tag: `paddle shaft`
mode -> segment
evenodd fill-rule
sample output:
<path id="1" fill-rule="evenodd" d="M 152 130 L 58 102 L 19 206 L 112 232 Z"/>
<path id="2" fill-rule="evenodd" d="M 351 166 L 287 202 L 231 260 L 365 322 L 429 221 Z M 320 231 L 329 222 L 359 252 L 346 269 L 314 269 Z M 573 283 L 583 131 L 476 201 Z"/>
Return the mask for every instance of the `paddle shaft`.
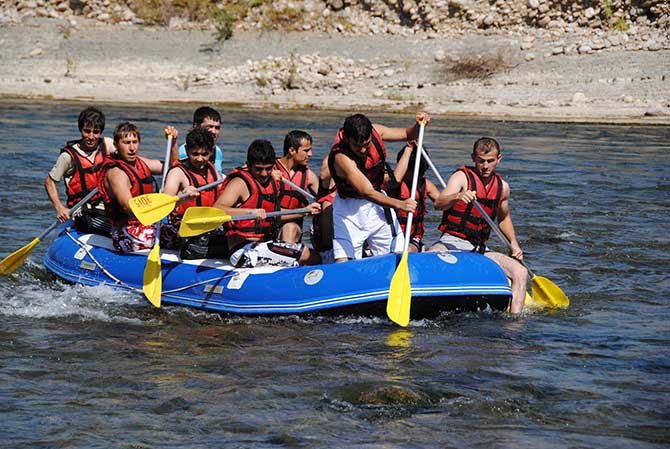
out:
<path id="1" fill-rule="evenodd" d="M 201 192 L 217 186 L 224 182 L 225 180 L 225 176 L 222 177 L 222 178 L 218 180 L 197 188 L 196 190 L 197 192 Z M 184 192 L 178 195 L 178 200 L 182 200 L 188 197 L 189 195 L 190 194 Z"/>
<path id="2" fill-rule="evenodd" d="M 422 151 L 425 127 L 425 124 L 422 120 L 419 124 L 419 134 L 417 148 L 417 152 L 415 159 L 411 189 L 409 198 L 415 198 L 418 184 L 418 179 L 419 169 Z M 411 234 L 413 218 L 414 212 L 409 212 L 407 217 L 404 246 L 403 252 L 408 252 Z"/>
<path id="3" fill-rule="evenodd" d="M 305 197 L 308 201 L 313 202 L 317 199 L 312 195 L 312 194 L 298 186 L 298 185 L 289 180 L 285 178 L 282 178 L 282 181 L 289 186 Z"/>
<path id="4" fill-rule="evenodd" d="M 496 224 L 484 210 L 481 206 L 478 201 L 474 201 L 473 203 L 486 222 L 506 246 L 510 249 L 512 249 L 511 243 Z M 446 183 L 442 177 L 426 152 L 422 152 L 424 158 L 439 181 L 444 190 L 446 187 Z M 525 262 L 523 259 L 515 259 L 519 262 L 528 270 L 532 277 L 535 277 L 535 275 Z"/>
<path id="5" fill-rule="evenodd" d="M 285 210 L 269 212 L 266 215 L 267 218 L 278 216 L 297 214 L 311 213 L 311 208 L 307 207 L 306 208 Z M 243 220 L 252 219 L 257 219 L 258 217 L 254 214 L 243 214 L 245 215 L 232 216 L 231 221 Z"/>

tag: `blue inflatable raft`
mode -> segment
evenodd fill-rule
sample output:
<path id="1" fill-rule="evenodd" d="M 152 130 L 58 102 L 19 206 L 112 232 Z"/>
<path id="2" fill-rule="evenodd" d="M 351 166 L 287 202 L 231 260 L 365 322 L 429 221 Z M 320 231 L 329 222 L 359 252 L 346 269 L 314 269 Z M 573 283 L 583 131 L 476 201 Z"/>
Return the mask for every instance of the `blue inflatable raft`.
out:
<path id="1" fill-rule="evenodd" d="M 222 313 L 260 315 L 291 314 L 344 314 L 384 316 L 390 282 L 401 255 L 392 254 L 342 263 L 288 268 L 271 266 L 237 269 L 231 266 L 227 260 L 210 259 L 200 260 L 181 260 L 176 251 L 163 250 L 161 254 L 162 278 L 162 304 L 167 305 L 180 305 Z M 408 260 L 412 292 L 411 319 L 431 317 L 448 310 L 505 309 L 511 294 L 506 277 L 496 264 L 480 254 L 471 252 L 451 252 L 447 253 L 410 253 Z M 50 246 L 43 262 L 47 269 L 66 281 L 92 286 L 106 285 L 142 294 L 143 275 L 148 253 L 126 255 L 113 250 L 111 239 L 98 235 L 84 234 L 67 227 L 62 229 Z"/>

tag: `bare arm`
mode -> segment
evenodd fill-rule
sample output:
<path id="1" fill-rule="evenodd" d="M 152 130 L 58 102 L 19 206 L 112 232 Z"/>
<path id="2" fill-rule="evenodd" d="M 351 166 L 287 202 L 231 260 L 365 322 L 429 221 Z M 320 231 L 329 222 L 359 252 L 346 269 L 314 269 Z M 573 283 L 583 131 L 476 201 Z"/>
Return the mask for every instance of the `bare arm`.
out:
<path id="1" fill-rule="evenodd" d="M 353 160 L 342 154 L 335 155 L 335 169 L 340 177 L 346 178 L 358 193 L 368 200 L 385 207 L 391 207 L 409 212 L 413 212 L 416 208 L 416 201 L 413 199 L 400 200 L 389 197 L 380 192 L 375 190 L 371 183 L 360 171 Z"/>
<path id="2" fill-rule="evenodd" d="M 104 179 L 106 189 L 110 194 L 119 204 L 123 212 L 130 216 L 134 216 L 134 215 L 129 206 L 129 202 L 132 197 L 130 180 L 125 172 L 118 168 L 113 168 L 107 172 Z"/>
<path id="3" fill-rule="evenodd" d="M 45 189 L 49 199 L 51 202 L 56 212 L 56 217 L 60 222 L 64 222 L 68 220 L 70 216 L 69 208 L 65 207 L 60 199 L 59 194 L 56 183 L 49 175 L 47 175 L 44 182 Z"/>
<path id="4" fill-rule="evenodd" d="M 319 176 L 319 185 L 325 190 L 329 190 L 332 182 L 332 178 L 330 172 L 328 161 L 329 157 L 327 155 L 323 160 L 321 166 Z"/>
<path id="5" fill-rule="evenodd" d="M 226 186 L 217 200 L 214 206 L 222 210 L 232 216 L 247 214 L 255 214 L 258 218 L 262 219 L 266 218 L 266 211 L 263 209 L 238 208 L 234 206 L 244 201 L 251 195 L 244 181 L 239 178 L 233 178 Z"/>
<path id="6" fill-rule="evenodd" d="M 319 179 L 316 175 L 312 170 L 308 171 L 307 189 L 309 192 L 315 195 L 317 194 L 318 190 L 319 183 Z"/>
<path id="7" fill-rule="evenodd" d="M 473 191 L 467 191 L 467 179 L 464 173 L 459 170 L 450 177 L 444 190 L 440 193 L 435 201 L 435 209 L 440 210 L 449 210 L 457 201 L 461 200 L 465 202 L 470 202 L 477 198 Z"/>
<path id="8" fill-rule="evenodd" d="M 426 125 L 430 122 L 430 115 L 425 112 L 420 112 L 415 117 L 416 121 L 414 124 L 406 128 L 391 128 L 378 124 L 374 124 L 373 126 L 383 140 L 388 141 L 409 141 L 418 139 L 419 131 L 419 122 L 425 119 Z"/>
<path id="9" fill-rule="evenodd" d="M 397 182 L 401 182 L 406 175 L 409 164 L 411 158 L 412 150 L 410 146 L 406 145 L 402 150 L 402 154 L 401 158 L 398 162 L 394 170 L 394 176 Z"/>
<path id="10" fill-rule="evenodd" d="M 426 182 L 426 193 L 428 198 L 429 198 L 435 203 L 440 194 L 439 190 L 438 189 L 433 182 L 427 179 Z"/>
<path id="11" fill-rule="evenodd" d="M 171 134 L 173 137 L 172 142 L 170 150 L 170 155 L 168 165 L 171 166 L 175 161 L 179 159 L 178 140 L 179 133 L 177 129 L 173 127 L 169 126 L 165 129 L 166 133 L 166 137 Z M 163 161 L 156 159 L 141 158 L 146 163 L 150 170 L 153 175 L 162 175 L 163 171 Z"/>
<path id="12" fill-rule="evenodd" d="M 198 196 L 199 194 L 194 186 L 192 186 L 183 171 L 177 168 L 173 168 L 168 171 L 164 188 L 164 193 L 171 195 L 176 195 L 184 192 L 188 192 L 189 196 L 192 197 Z"/>

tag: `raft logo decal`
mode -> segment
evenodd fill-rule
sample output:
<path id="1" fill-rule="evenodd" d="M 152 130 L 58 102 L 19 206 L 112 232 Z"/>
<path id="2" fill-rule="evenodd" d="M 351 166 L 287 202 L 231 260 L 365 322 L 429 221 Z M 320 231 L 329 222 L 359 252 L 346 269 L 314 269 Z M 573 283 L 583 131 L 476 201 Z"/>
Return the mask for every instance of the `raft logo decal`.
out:
<path id="1" fill-rule="evenodd" d="M 321 281 L 323 277 L 324 273 L 322 269 L 315 269 L 317 270 L 312 270 L 307 273 L 304 277 L 304 280 L 305 284 L 310 285 L 314 285 Z"/>
<path id="2" fill-rule="evenodd" d="M 458 259 L 452 254 L 448 252 L 439 252 L 438 254 L 437 252 L 437 257 L 442 260 L 442 261 L 450 264 L 454 264 L 458 262 Z"/>

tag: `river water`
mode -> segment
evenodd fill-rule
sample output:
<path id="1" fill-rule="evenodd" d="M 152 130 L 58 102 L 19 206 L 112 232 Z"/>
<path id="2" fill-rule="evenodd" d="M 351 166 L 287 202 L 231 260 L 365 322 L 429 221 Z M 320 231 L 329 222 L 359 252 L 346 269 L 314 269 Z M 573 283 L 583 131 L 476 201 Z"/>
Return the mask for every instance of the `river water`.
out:
<path id="1" fill-rule="evenodd" d="M 451 314 L 432 321 L 413 321 L 403 330 L 385 320 L 353 316 L 308 319 L 294 316 L 271 318 L 226 317 L 174 307 L 153 309 L 141 298 L 107 289 L 68 285 L 53 278 L 40 263 L 49 242 L 40 243 L 21 269 L 0 281 L 0 447 L 24 448 L 666 448 L 670 442 L 669 234 L 670 190 L 669 127 L 612 126 L 461 120 L 436 117 L 427 129 L 425 143 L 444 176 L 467 161 L 472 142 L 482 135 L 494 136 L 504 144 L 504 157 L 499 169 L 513 188 L 511 205 L 517 233 L 532 269 L 560 285 L 573 301 L 567 311 L 526 313 L 517 318 L 501 313 Z M 22 247 L 53 222 L 55 216 L 41 184 L 65 140 L 77 137 L 76 119 L 82 104 L 0 102 L 0 176 L 4 183 L 0 196 L 0 257 Z M 269 138 L 280 153 L 284 134 L 294 128 L 309 130 L 315 138 L 314 169 L 346 114 L 224 110 L 222 141 L 227 169 L 239 164 L 252 138 Z M 143 108 L 106 106 L 108 136 L 119 121 L 131 120 L 142 128 L 142 154 L 160 158 L 163 153 L 162 127 L 171 123 L 186 133 L 193 109 L 185 106 Z M 409 126 L 413 117 L 371 115 L 373 120 L 391 126 Z M 427 227 L 434 229 L 438 216 L 433 214 Z M 400 147 L 390 144 L 391 158 Z"/>

